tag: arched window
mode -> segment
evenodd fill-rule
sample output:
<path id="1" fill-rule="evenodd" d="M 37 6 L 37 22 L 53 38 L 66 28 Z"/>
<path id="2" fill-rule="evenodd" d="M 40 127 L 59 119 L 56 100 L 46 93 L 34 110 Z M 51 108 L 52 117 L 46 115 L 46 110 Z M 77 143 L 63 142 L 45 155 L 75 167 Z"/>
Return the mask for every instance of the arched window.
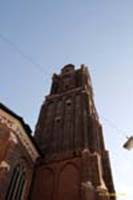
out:
<path id="1" fill-rule="evenodd" d="M 24 191 L 25 185 L 25 171 L 23 166 L 19 165 L 18 165 L 14 168 L 13 172 L 10 182 L 6 197 L 6 200 L 22 200 L 23 198 Z"/>

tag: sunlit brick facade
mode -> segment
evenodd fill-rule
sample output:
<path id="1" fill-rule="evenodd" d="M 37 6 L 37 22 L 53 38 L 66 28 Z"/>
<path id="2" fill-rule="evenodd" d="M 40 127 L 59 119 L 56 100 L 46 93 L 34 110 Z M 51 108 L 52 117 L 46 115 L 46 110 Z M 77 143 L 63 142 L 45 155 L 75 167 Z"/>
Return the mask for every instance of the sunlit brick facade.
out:
<path id="1" fill-rule="evenodd" d="M 32 179 L 33 171 L 36 159 L 38 158 L 39 154 L 34 144 L 31 135 L 30 137 L 31 131 L 29 127 L 29 126 L 24 123 L 23 119 L 18 116 L 2 104 L 0 104 L 0 200 L 27 200 L 29 195 L 30 187 Z"/>

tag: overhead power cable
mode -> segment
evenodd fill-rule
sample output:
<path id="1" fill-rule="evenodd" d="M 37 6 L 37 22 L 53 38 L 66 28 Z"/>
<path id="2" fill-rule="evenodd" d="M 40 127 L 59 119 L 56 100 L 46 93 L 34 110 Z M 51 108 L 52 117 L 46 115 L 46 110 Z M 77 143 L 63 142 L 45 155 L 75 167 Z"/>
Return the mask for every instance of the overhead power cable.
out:
<path id="1" fill-rule="evenodd" d="M 35 61 L 32 59 L 33 58 L 28 55 L 21 49 L 13 42 L 2 34 L 1 32 L 0 34 L 0 38 L 9 45 L 20 55 L 26 60 L 32 64 L 32 67 L 33 65 L 35 69 L 36 68 L 41 74 L 44 73 L 45 73 L 43 68 L 40 64 L 35 62 Z"/>
<path id="2" fill-rule="evenodd" d="M 102 114 L 101 117 L 102 117 L 104 121 L 106 121 L 110 127 L 116 131 L 119 135 L 123 135 L 123 136 L 127 137 L 129 136 L 125 136 L 125 135 L 124 131 L 120 128 L 111 120 L 106 117 L 105 118 Z"/>
<path id="3" fill-rule="evenodd" d="M 133 149 L 133 136 L 131 133 L 130 136 L 125 136 L 126 137 L 126 141 L 122 143 L 124 144 L 122 145 L 123 147 L 124 148 L 128 150 L 129 150 Z M 103 116 L 102 115 L 103 120 L 105 120 L 111 128 L 112 128 L 118 132 L 116 133 L 120 135 L 124 134 L 125 135 L 125 134 L 117 125 L 116 127 L 116 123 L 115 125 L 113 121 L 112 123 L 112 121 L 108 119 Z"/>
<path id="4" fill-rule="evenodd" d="M 36 68 L 41 74 L 44 73 L 45 73 L 44 70 L 44 68 L 38 63 L 33 60 L 33 58 L 28 55 L 21 49 L 12 41 L 6 37 L 1 33 L 0 34 L 0 39 L 1 39 L 9 45 L 20 55 L 26 60 L 32 64 L 32 67 L 33 65 L 35 69 Z M 117 131 L 117 134 L 118 132 L 120 136 L 120 132 L 121 133 L 125 134 L 124 133 L 117 125 L 116 127 L 116 124 L 102 115 L 101 116 L 103 119 L 104 120 L 108 123 L 109 126 Z"/>

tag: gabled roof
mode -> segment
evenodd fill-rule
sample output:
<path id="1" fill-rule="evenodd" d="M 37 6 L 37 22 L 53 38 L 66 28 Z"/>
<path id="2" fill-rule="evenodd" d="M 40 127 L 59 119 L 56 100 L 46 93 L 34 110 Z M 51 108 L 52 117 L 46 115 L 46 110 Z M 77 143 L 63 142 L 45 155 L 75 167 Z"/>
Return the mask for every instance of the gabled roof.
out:
<path id="1" fill-rule="evenodd" d="M 5 106 L 4 104 L 0 103 L 0 109 L 4 110 L 4 111 L 12 116 L 18 120 L 21 124 L 26 132 L 26 133 L 31 134 L 32 131 L 29 125 L 24 122 L 23 118 L 18 115 L 14 112 Z"/>

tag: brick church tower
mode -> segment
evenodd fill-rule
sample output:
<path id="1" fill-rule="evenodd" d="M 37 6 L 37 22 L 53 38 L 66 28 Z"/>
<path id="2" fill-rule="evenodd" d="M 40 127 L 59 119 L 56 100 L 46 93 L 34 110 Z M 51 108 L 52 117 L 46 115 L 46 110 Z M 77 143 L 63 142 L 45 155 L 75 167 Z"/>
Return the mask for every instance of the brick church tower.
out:
<path id="1" fill-rule="evenodd" d="M 45 102 L 42 104 L 40 113 L 35 132 L 35 139 L 42 152 L 42 156 L 38 160 L 35 167 L 35 172 L 31 192 L 31 199 L 34 200 L 38 199 L 39 200 L 116 200 L 115 195 L 108 152 L 105 148 L 102 129 L 101 125 L 99 121 L 93 98 L 93 90 L 90 75 L 87 69 L 84 65 L 81 65 L 80 69 L 75 69 L 74 65 L 70 64 L 64 67 L 59 75 L 54 74 L 50 93 L 46 98 Z"/>

